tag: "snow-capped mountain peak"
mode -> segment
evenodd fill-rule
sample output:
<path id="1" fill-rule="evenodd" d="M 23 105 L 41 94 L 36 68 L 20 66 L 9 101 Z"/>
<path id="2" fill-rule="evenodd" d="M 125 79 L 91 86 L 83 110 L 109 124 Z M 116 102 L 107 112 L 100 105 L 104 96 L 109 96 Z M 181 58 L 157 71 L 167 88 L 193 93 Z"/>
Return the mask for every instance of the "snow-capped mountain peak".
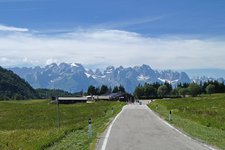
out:
<path id="1" fill-rule="evenodd" d="M 145 76 L 142 74 L 138 76 L 137 79 L 139 81 L 147 81 L 150 77 L 149 76 Z"/>

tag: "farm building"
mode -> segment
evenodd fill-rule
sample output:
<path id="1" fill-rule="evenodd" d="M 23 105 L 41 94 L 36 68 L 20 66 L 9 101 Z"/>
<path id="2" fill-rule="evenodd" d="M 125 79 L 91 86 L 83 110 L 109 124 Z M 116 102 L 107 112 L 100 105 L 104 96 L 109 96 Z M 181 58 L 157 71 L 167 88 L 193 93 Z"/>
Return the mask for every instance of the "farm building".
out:
<path id="1" fill-rule="evenodd" d="M 59 103 L 62 104 L 66 104 L 81 103 L 88 103 L 86 102 L 94 100 L 94 98 L 90 96 L 85 96 L 87 97 L 59 97 L 57 98 Z M 57 101 L 56 99 L 55 102 Z"/>
<path id="2" fill-rule="evenodd" d="M 117 92 L 119 93 L 113 93 L 105 95 L 101 95 L 94 98 L 97 99 L 95 98 L 102 100 L 108 100 L 113 101 L 113 100 L 128 101 L 133 101 L 134 99 L 134 97 L 130 94 L 122 92 Z"/>
<path id="3" fill-rule="evenodd" d="M 96 96 L 92 96 L 76 97 L 57 97 L 59 98 L 54 97 L 52 102 L 56 104 L 58 99 L 59 104 L 65 104 L 82 103 L 93 102 L 95 100 L 99 100 L 114 101 L 118 101 L 116 100 L 123 101 L 127 101 L 125 102 L 132 101 L 133 103 L 134 99 L 134 98 L 131 94 L 120 92 L 116 93 L 113 93 L 105 95 Z"/>

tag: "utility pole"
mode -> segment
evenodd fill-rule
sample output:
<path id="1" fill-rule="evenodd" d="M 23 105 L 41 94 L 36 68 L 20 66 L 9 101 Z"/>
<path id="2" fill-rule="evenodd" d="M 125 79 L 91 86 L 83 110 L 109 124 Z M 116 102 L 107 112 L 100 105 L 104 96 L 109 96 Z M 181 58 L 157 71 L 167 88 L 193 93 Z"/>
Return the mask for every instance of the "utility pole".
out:
<path id="1" fill-rule="evenodd" d="M 58 96 L 56 102 L 57 100 L 57 111 L 58 125 L 58 130 L 60 130 L 60 112 L 59 103 Z"/>

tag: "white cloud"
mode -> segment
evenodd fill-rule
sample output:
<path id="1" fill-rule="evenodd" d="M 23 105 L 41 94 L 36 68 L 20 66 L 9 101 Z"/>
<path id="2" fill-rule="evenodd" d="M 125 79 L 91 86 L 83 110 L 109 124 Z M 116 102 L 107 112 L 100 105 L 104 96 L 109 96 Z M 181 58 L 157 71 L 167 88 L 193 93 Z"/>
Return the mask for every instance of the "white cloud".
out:
<path id="1" fill-rule="evenodd" d="M 117 66 L 121 65 L 126 66 L 131 66 L 144 64 L 148 64 L 154 68 L 165 69 L 178 69 L 215 67 L 220 68 L 225 68 L 225 42 L 222 40 L 189 38 L 175 37 L 157 37 L 153 38 L 149 37 L 145 37 L 137 33 L 115 30 L 95 30 L 93 31 L 88 30 L 84 31 L 78 31 L 67 34 L 55 35 L 38 35 L 30 33 L 13 33 L 2 36 L 0 36 L 0 64 L 4 66 L 16 66 L 29 64 L 38 65 L 45 65 L 54 62 L 76 62 L 81 63 L 87 66 L 92 66 L 96 64 L 96 67 L 100 66 L 105 67 L 109 65 L 113 65 Z"/>
<path id="2" fill-rule="evenodd" d="M 5 62 L 9 61 L 7 58 L 3 57 L 1 59 L 0 57 L 0 62 L 4 63 Z"/>
<path id="3" fill-rule="evenodd" d="M 6 3 L 13 2 L 23 2 L 32 1 L 36 1 L 34 0 L 0 0 L 0 3 L 3 3 L 8 2 Z"/>
<path id="4" fill-rule="evenodd" d="M 46 65 L 49 65 L 53 63 L 56 63 L 59 62 L 55 59 L 50 58 L 46 60 Z"/>
<path id="5" fill-rule="evenodd" d="M 115 22 L 109 22 L 97 25 L 97 26 L 94 27 L 99 28 L 119 28 L 128 27 L 130 26 L 143 24 L 147 23 L 151 23 L 156 22 L 164 18 L 164 16 L 157 16 L 153 17 L 149 17 L 137 18 L 129 20 L 125 20 L 121 21 L 118 20 L 117 22 L 113 21 Z"/>
<path id="6" fill-rule="evenodd" d="M 7 26 L 3 25 L 0 24 L 0 31 L 5 31 L 10 32 L 8 31 L 13 32 L 27 32 L 30 31 L 26 28 L 20 28 L 11 26 Z"/>
<path id="7" fill-rule="evenodd" d="M 26 62 L 24 63 L 28 62 L 28 58 L 26 56 L 23 60 L 23 62 Z"/>

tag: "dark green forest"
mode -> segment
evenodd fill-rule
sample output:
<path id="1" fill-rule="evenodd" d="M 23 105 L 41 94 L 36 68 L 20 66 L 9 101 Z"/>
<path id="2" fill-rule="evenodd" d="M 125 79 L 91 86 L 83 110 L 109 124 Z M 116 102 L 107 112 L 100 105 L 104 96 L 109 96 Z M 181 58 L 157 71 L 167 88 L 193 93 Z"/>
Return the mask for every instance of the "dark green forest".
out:
<path id="1" fill-rule="evenodd" d="M 7 100 L 16 99 L 14 100 L 23 99 L 32 99 L 37 98 L 39 97 L 36 91 L 23 79 L 22 79 L 17 75 L 11 71 L 8 70 L 1 67 L 0 68 L 0 100 Z"/>

